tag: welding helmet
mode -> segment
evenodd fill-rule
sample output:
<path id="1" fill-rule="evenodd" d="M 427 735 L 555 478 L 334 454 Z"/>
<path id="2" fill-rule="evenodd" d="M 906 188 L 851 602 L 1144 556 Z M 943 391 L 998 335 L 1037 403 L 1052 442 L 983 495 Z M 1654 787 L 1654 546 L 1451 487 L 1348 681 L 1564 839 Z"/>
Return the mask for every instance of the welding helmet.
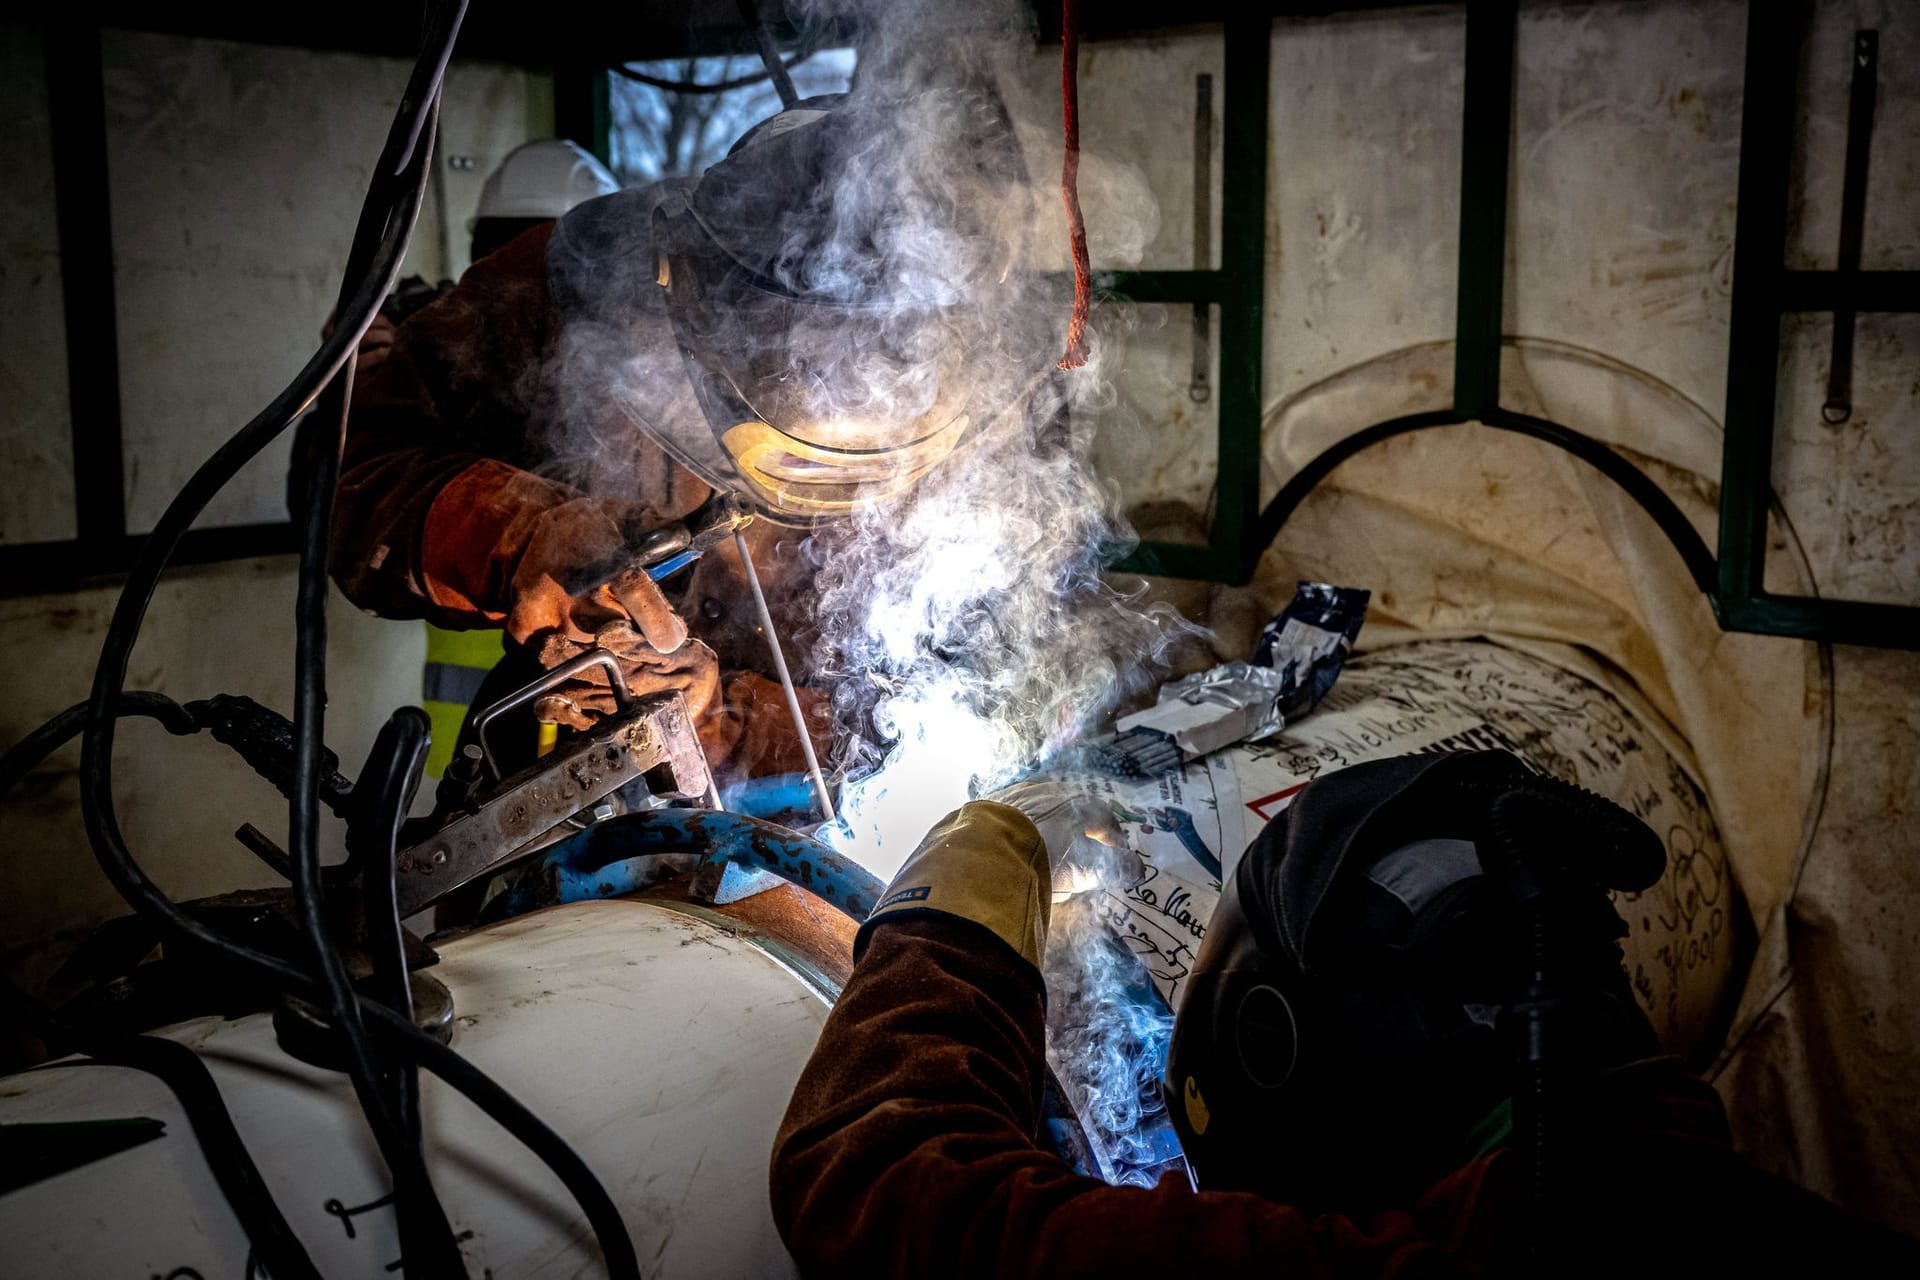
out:
<path id="1" fill-rule="evenodd" d="M 1204 1190 L 1242 1190 L 1310 1209 L 1356 1214 L 1408 1203 L 1456 1167 L 1507 1140 L 1524 1056 L 1517 1012 L 1550 997 L 1531 984 L 1543 968 L 1556 1010 L 1547 1041 L 1557 1078 L 1574 1081 L 1658 1050 L 1621 968 L 1617 939 L 1626 932 L 1606 890 L 1646 888 L 1665 870 L 1665 851 L 1651 830 L 1603 798 L 1532 772 L 1504 751 L 1414 756 L 1361 764 L 1315 781 L 1265 829 L 1229 877 L 1190 976 L 1171 1041 L 1163 1091 L 1198 1183 Z"/>
<path id="2" fill-rule="evenodd" d="M 902 491 L 940 464 L 988 420 L 1016 406 L 1047 365 L 1048 339 L 1020 340 L 1024 280 L 1014 268 L 1017 238 L 1005 233 L 1009 201 L 1026 177 L 1009 118 L 990 85 L 918 86 L 909 100 L 835 94 L 806 100 L 757 125 L 695 183 L 666 194 L 652 217 L 657 276 L 701 415 L 670 422 L 660 442 L 707 483 L 733 490 L 776 522 L 811 523 Z"/>

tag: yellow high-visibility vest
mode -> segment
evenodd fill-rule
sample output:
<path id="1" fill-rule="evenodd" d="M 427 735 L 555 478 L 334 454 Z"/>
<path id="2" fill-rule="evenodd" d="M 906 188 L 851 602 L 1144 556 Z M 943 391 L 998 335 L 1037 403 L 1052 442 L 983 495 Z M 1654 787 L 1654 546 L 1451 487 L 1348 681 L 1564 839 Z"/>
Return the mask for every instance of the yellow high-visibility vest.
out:
<path id="1" fill-rule="evenodd" d="M 460 732 L 480 685 L 504 653 L 504 633 L 495 629 L 451 631 L 426 624 L 427 639 L 423 675 L 423 706 L 430 718 L 432 737 L 425 768 L 428 777 L 440 778 L 451 758 Z"/>

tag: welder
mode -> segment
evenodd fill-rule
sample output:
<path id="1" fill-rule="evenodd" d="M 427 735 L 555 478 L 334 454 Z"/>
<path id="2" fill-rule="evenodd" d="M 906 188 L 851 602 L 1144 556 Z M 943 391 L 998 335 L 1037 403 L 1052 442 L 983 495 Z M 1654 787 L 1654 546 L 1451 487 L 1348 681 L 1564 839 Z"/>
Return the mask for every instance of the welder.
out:
<path id="1" fill-rule="evenodd" d="M 550 224 L 584 202 L 618 192 L 620 184 L 598 159 L 570 139 L 540 139 L 524 143 L 510 151 L 485 179 L 470 228 L 469 263 L 478 262 L 526 232 Z M 462 728 L 487 677 L 502 656 L 501 636 L 491 631 L 449 630 L 427 623 L 421 702 L 431 721 L 431 740 L 424 768 L 428 777 L 439 779 L 456 752 Z M 403 278 L 382 305 L 357 347 L 356 379 L 364 383 L 391 352 L 399 325 L 452 289 L 451 280 L 432 284 L 417 275 Z"/>
<path id="2" fill-rule="evenodd" d="M 941 462 L 989 414 L 1007 411 L 1007 399 L 980 391 L 992 377 L 961 377 L 956 333 L 993 333 L 998 282 L 964 252 L 947 253 L 930 272 L 878 222 L 901 226 L 902 191 L 917 176 L 888 170 L 890 155 L 955 154 L 975 193 L 1009 192 L 1023 175 L 1003 110 L 916 118 L 912 145 L 872 146 L 903 126 L 896 106 L 835 95 L 805 100 L 752 128 L 706 174 L 588 200 L 554 224 L 537 224 L 473 265 L 454 289 L 398 326 L 390 352 L 356 383 L 335 523 L 333 575 L 350 600 L 384 617 L 423 617 L 444 629 L 504 629 L 507 653 L 473 700 L 483 704 L 596 643 L 617 655 L 634 692 L 682 691 L 720 777 L 800 770 L 800 740 L 781 689 L 767 678 L 768 650 L 737 553 L 727 544 L 672 577 L 618 570 L 654 530 L 692 518 L 715 493 L 732 494 L 759 518 L 747 531 L 783 632 L 806 622 L 803 532 L 900 492 Z M 580 729 L 612 705 L 605 685 L 584 684 L 542 704 L 558 722 Z M 990 202 L 915 200 L 911 209 L 960 220 L 991 215 Z M 816 734 L 825 731 L 824 699 L 803 689 L 805 717 Z M 950 223 L 947 238 L 965 244 L 979 229 Z"/>
<path id="3" fill-rule="evenodd" d="M 1027 783 L 949 814 L 905 863 L 856 938 L 854 970 L 791 1100 L 772 1155 L 771 1196 L 781 1234 L 806 1274 L 1017 1276 L 1583 1274 L 1910 1274 L 1919 1250 L 1737 1160 L 1718 1095 L 1661 1052 L 1621 970 L 1609 886 L 1646 885 L 1664 870 L 1665 852 L 1652 832 L 1610 803 L 1531 772 L 1503 752 L 1418 755 L 1355 766 L 1312 782 L 1230 870 L 1176 1021 L 1163 1087 L 1197 1184 L 1172 1174 L 1152 1188 L 1106 1186 L 1040 1145 L 1045 991 L 1041 975 L 1054 891 L 1074 881 L 1090 821 L 1051 784 Z"/>

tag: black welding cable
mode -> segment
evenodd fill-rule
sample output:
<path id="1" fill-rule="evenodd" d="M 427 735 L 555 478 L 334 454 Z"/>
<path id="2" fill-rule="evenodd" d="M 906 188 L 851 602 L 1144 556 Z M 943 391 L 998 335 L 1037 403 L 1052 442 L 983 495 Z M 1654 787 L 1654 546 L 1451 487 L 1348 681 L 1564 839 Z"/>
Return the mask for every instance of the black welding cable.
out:
<path id="1" fill-rule="evenodd" d="M 101 869 L 129 904 L 176 934 L 249 964 L 292 992 L 312 997 L 316 989 L 309 975 L 269 955 L 232 941 L 180 911 L 140 868 L 125 845 L 112 798 L 113 709 L 123 685 L 133 645 L 161 575 L 187 529 L 214 495 L 306 406 L 352 353 L 394 280 L 425 189 L 426 169 L 415 146 L 409 154 L 406 216 L 387 218 L 381 240 L 335 331 L 274 401 L 223 445 L 184 485 L 144 544 L 120 598 L 102 650 L 89 703 L 82 764 L 83 816 Z M 617 1209 L 590 1170 L 562 1140 L 484 1074 L 376 1002 L 361 1001 L 362 1012 L 381 1021 L 413 1059 L 423 1061 L 521 1139 L 556 1172 L 587 1213 L 612 1275 L 639 1276 L 638 1265 Z M 415 133 L 432 105 L 431 96 L 419 100 Z M 458 21 L 446 23 L 449 43 Z"/>
<path id="2" fill-rule="evenodd" d="M 296 632 L 293 784 L 289 790 L 289 838 L 295 910 L 321 981 L 327 1017 L 341 1045 L 350 1080 L 393 1180 L 394 1208 L 404 1257 L 422 1274 L 452 1277 L 466 1274 L 453 1228 L 435 1191 L 421 1148 L 416 1072 L 410 1065 L 381 1063 L 361 1017 L 360 1004 L 328 928 L 318 837 L 319 779 L 324 767 L 324 737 L 327 564 L 333 506 L 358 354 L 352 354 L 322 397 L 320 409 L 303 425 L 302 435 L 312 447 L 294 449 L 294 466 L 306 479 L 298 521 L 302 530 L 296 600 Z M 426 17 L 422 48 L 362 207 L 336 307 L 347 305 L 353 282 L 371 270 L 374 246 L 399 214 L 408 174 L 430 174 L 437 132 L 440 86 L 466 0 L 436 6 Z M 406 220 L 409 236 L 424 189 L 415 193 Z M 404 963 L 399 980 L 405 992 Z"/>
<path id="3" fill-rule="evenodd" d="M 87 1056 L 76 1061 L 47 1063 L 45 1069 L 93 1063 L 125 1067 L 156 1076 L 175 1096 L 222 1194 L 235 1210 L 255 1258 L 275 1280 L 319 1280 L 319 1274 L 301 1242 L 284 1219 L 223 1102 L 216 1082 L 200 1057 L 184 1045 L 159 1037 L 143 1035 L 101 1037 L 68 1025 L 31 998 L 4 974 L 0 974 L 0 1007 L 37 1033 L 52 1051 L 73 1047 Z"/>
<path id="4" fill-rule="evenodd" d="M 231 950 L 229 942 L 179 911 L 136 865 L 118 828 L 111 783 L 114 719 L 108 712 L 118 699 L 134 643 L 161 573 L 185 532 L 212 497 L 243 465 L 280 431 L 346 363 L 395 278 L 426 188 L 429 149 L 411 144 L 432 116 L 447 48 L 429 48 L 419 60 L 367 198 L 351 259 L 366 266 L 348 276 L 355 284 L 334 334 L 272 403 L 215 452 L 178 493 L 148 539 L 116 607 L 96 672 L 85 732 L 81 773 L 83 816 L 102 869 L 134 909 L 215 950 Z M 401 1134 L 377 1096 L 367 1118 L 391 1163 L 406 1167 Z M 463 5 L 451 4 L 452 18 L 436 25 L 443 46 L 451 44 Z M 406 154 L 408 164 L 398 183 L 383 178 L 393 156 Z M 396 1190 L 411 1191 L 398 1171 Z M 379 233 L 374 248 L 367 249 L 368 233 Z"/>
<path id="5" fill-rule="evenodd" d="M 365 1026 L 351 980 L 329 931 L 319 845 L 319 783 L 324 743 L 327 552 L 340 455 L 357 356 L 351 354 L 334 383 L 321 398 L 320 409 L 303 424 L 294 464 L 306 472 L 302 493 L 300 561 L 297 580 L 294 716 L 294 778 L 289 793 L 289 842 L 294 908 L 324 995 L 323 1006 L 340 1047 L 350 1081 L 393 1179 L 395 1211 L 403 1257 L 412 1273 L 452 1278 L 466 1274 L 454 1231 L 427 1172 L 416 1127 L 406 1123 Z M 417 153 L 431 165 L 433 128 L 430 122 Z"/>
<path id="6" fill-rule="evenodd" d="M 295 910 L 320 979 L 328 1019 L 341 1044 L 349 1078 L 393 1180 L 396 1218 L 404 1257 L 421 1274 L 452 1277 L 466 1274 L 453 1228 L 434 1189 L 420 1146 L 416 1080 L 410 1067 L 386 1069 L 378 1062 L 344 963 L 329 934 L 319 848 L 319 778 L 323 770 L 327 569 L 332 510 L 357 355 L 351 352 L 302 433 L 311 432 L 317 446 L 294 451 L 296 469 L 305 461 L 306 483 L 299 520 L 302 532 L 296 602 L 296 632 L 293 784 L 289 791 L 289 838 Z M 425 18 L 422 46 L 363 204 L 336 307 L 348 305 L 354 282 L 371 271 L 377 243 L 403 215 L 409 237 L 425 190 L 419 179 L 431 171 L 441 85 L 466 2 L 453 0 L 433 8 Z M 331 425 L 331 440 L 319 439 Z"/>
<path id="7" fill-rule="evenodd" d="M 93 1061 L 139 1070 L 159 1078 L 176 1096 L 221 1191 L 234 1210 L 254 1254 L 270 1275 L 318 1280 L 318 1272 L 273 1200 L 202 1059 L 183 1045 L 154 1036 L 103 1037 L 69 1025 L 22 991 L 7 975 L 0 971 L 0 1004 L 24 1025 L 32 1027 L 53 1052 L 71 1046 Z M 83 730 L 88 703 L 77 703 L 49 719 L 0 757 L 0 797 L 8 793 L 28 772 Z M 157 692 L 127 691 L 120 696 L 117 715 L 153 717 L 175 735 L 190 736 L 200 729 L 189 711 L 174 700 Z"/>
<path id="8" fill-rule="evenodd" d="M 420 708 L 402 707 L 391 715 L 378 736 L 358 779 L 359 806 L 348 828 L 347 842 L 361 867 L 367 949 L 372 961 L 371 994 L 406 1019 L 413 1017 L 409 972 L 397 899 L 396 881 L 398 840 L 419 782 L 430 739 L 430 721 Z M 388 1085 L 397 1119 L 413 1143 L 421 1141 L 417 1066 L 408 1057 L 387 1065 Z"/>
<path id="9" fill-rule="evenodd" d="M 602 1252 L 602 1259 L 611 1280 L 640 1280 L 641 1272 L 630 1235 L 616 1205 L 576 1151 L 513 1095 L 468 1060 L 383 1005 L 367 1001 L 365 1008 L 371 1022 L 418 1062 L 460 1093 L 546 1163 L 584 1210 Z"/>
<path id="10" fill-rule="evenodd" d="M 89 703 L 83 702 L 66 708 L 29 733 L 0 757 L 0 796 L 6 795 L 28 773 L 62 745 L 80 733 L 84 729 Z M 157 720 L 172 734 L 185 737 L 196 733 L 200 727 L 187 709 L 171 698 L 155 692 L 127 691 L 119 695 L 115 715 L 122 718 L 139 716 Z"/>
<path id="11" fill-rule="evenodd" d="M 121 1040 L 94 1041 L 62 1025 L 0 973 L 0 997 L 16 1005 L 26 1023 L 57 1028 L 56 1035 L 96 1058 L 159 1075 L 179 1097 L 212 1168 L 253 1247 L 270 1274 L 305 1277 L 313 1270 L 280 1216 L 203 1063 L 191 1051 L 155 1050 L 151 1042 L 175 1045 L 156 1037 L 137 1037 L 142 1043 L 127 1049 Z M 382 1035 L 410 1066 L 425 1065 L 545 1162 L 580 1203 L 601 1244 L 610 1274 L 623 1280 L 641 1274 L 623 1220 L 595 1176 L 568 1144 L 511 1094 L 455 1052 L 414 1027 L 410 1017 L 381 1004 L 364 1010 Z M 391 813 L 395 840 L 419 772 L 413 752 L 424 748 L 424 736 L 397 748 L 385 766 L 370 766 L 360 779 L 378 814 Z M 0 758 L 0 795 L 4 795 L 18 779 L 80 731 L 87 704 L 75 704 L 34 731 Z M 119 714 L 152 716 L 178 735 L 198 729 L 187 709 L 163 695 L 133 690 L 122 695 Z M 311 980 L 277 960 L 216 938 L 222 949 L 302 993 L 310 992 Z M 424 727 L 424 716 L 415 708 L 402 708 L 393 718 L 416 717 L 413 733 Z M 380 820 L 368 823 L 377 840 L 387 838 Z M 284 1259 L 279 1270 L 271 1265 L 275 1255 Z"/>
<path id="12" fill-rule="evenodd" d="M 91 840 L 109 878 L 136 909 L 170 916 L 172 904 L 141 873 L 126 850 L 113 805 L 111 780 L 114 708 L 122 691 L 132 648 L 162 574 L 194 520 L 240 469 L 286 428 L 348 361 L 396 278 L 428 182 L 419 149 L 410 145 L 433 108 L 439 82 L 431 69 L 444 66 L 464 3 L 445 6 L 451 17 L 434 25 L 446 48 L 430 48 L 419 61 L 380 164 L 383 171 L 393 155 L 408 154 L 402 200 L 394 217 L 363 214 L 358 239 L 377 224 L 379 243 L 369 255 L 358 243 L 350 257 L 366 260 L 333 333 L 270 404 L 217 449 L 176 494 L 144 543 L 123 589 L 104 640 L 89 702 L 82 761 L 83 810 Z M 415 91 L 424 67 L 428 73 L 426 92 Z M 376 180 L 369 202 L 388 185 Z"/>

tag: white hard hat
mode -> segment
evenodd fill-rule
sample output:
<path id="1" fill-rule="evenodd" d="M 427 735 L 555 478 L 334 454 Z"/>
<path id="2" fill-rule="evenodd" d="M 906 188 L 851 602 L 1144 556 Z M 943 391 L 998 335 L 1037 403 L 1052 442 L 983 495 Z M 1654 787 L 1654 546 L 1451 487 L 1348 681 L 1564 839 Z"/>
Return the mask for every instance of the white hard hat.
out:
<path id="1" fill-rule="evenodd" d="M 620 190 L 618 181 L 595 157 L 571 141 L 541 140 L 525 143 L 507 155 L 485 181 L 476 213 L 476 219 L 496 218 L 509 219 L 558 218 L 585 201 Z"/>

